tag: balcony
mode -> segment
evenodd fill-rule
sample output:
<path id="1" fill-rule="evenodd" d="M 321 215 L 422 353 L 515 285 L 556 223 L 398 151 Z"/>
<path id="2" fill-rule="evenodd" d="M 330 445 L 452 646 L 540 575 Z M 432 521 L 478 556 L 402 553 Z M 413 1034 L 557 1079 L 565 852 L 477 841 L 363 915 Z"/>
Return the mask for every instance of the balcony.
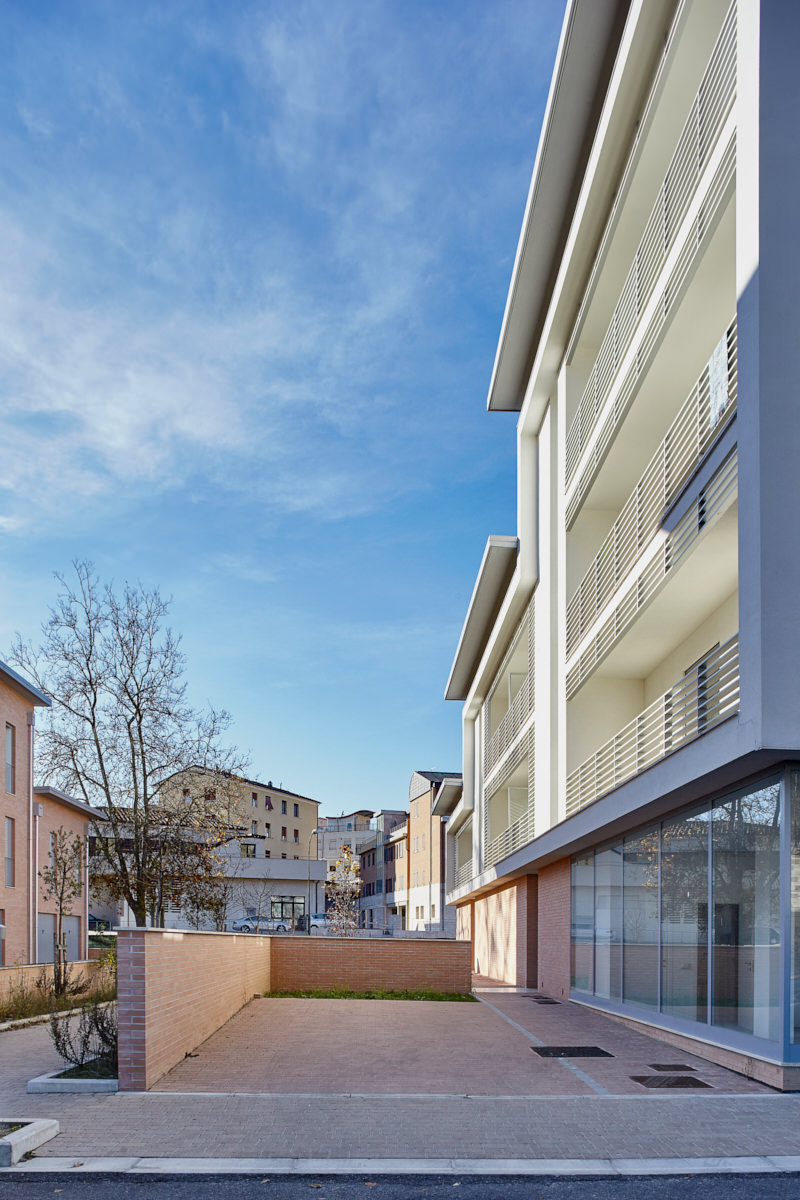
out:
<path id="1" fill-rule="evenodd" d="M 498 727 L 486 745 L 484 757 L 484 767 L 485 777 L 489 776 L 511 746 L 523 727 L 533 708 L 533 682 L 530 675 L 526 675 L 523 683 Z"/>
<path id="2" fill-rule="evenodd" d="M 686 674 L 683 679 L 655 701 L 568 776 L 566 812 L 569 817 L 673 752 L 739 711 L 739 660 L 738 634 L 707 655 Z"/>
<path id="3" fill-rule="evenodd" d="M 473 874 L 472 862 L 471 859 L 456 868 L 454 874 L 453 889 L 457 890 L 465 886 L 471 881 Z"/>
<path id="4" fill-rule="evenodd" d="M 653 550 L 629 586 L 586 645 L 578 644 L 579 655 L 568 671 L 566 681 L 567 700 L 571 700 L 586 682 L 613 653 L 620 659 L 622 642 L 635 630 L 640 647 L 638 654 L 633 648 L 611 673 L 635 678 L 642 645 L 657 639 L 654 623 L 669 624 L 676 643 L 680 640 L 676 619 L 684 607 L 674 591 L 677 587 L 683 599 L 692 598 L 692 612 L 686 619 L 695 620 L 700 607 L 707 616 L 736 586 L 736 501 L 738 490 L 738 455 L 734 451 L 722 465 L 670 534 L 652 542 Z M 702 557 L 695 563 L 693 552 L 701 538 L 708 541 L 710 567 L 704 570 Z M 664 609 L 671 608 L 671 617 Z M 647 620 L 643 610 L 648 607 Z M 672 601 L 668 594 L 672 587 Z"/>
<path id="5" fill-rule="evenodd" d="M 735 318 L 682 406 L 658 449 L 645 470 L 568 604 L 567 611 L 567 655 L 571 654 L 583 635 L 624 580 L 636 560 L 659 527 L 666 512 L 733 417 L 737 401 L 737 329 Z"/>
<path id="6" fill-rule="evenodd" d="M 600 417 L 611 395 L 613 386 L 645 310 L 654 294 L 659 277 L 675 244 L 709 164 L 735 98 L 736 76 L 736 10 L 733 4 L 727 16 L 652 210 L 567 436 L 566 459 L 566 486 L 571 484 Z M 678 261 L 685 257 L 685 244 Z M 675 290 L 675 281 L 670 279 L 671 289 Z"/>
<path id="7" fill-rule="evenodd" d="M 486 845 L 484 856 L 484 868 L 490 867 L 530 842 L 534 836 L 534 813 L 532 805 L 522 816 Z"/>

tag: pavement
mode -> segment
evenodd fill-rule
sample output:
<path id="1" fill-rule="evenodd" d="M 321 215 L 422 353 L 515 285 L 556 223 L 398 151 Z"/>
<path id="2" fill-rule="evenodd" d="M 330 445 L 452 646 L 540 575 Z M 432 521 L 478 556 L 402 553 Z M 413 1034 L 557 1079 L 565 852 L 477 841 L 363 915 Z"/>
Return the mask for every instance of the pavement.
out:
<path id="1" fill-rule="evenodd" d="M 62 1131 L 28 1162 L 6 1170 L 49 1171 L 347 1173 L 642 1174 L 800 1171 L 800 1095 L 784 1095 L 589 1010 L 566 1002 L 541 1004 L 534 995 L 513 989 L 480 990 L 481 1004 L 335 1000 L 255 999 L 146 1093 L 84 1095 L 25 1095 L 27 1080 L 59 1066 L 45 1025 L 0 1033 L 0 1117 L 55 1117 Z M 535 1050 L 551 1045 L 605 1049 L 609 1057 L 542 1058 Z M 706 1087 L 650 1089 L 637 1080 L 676 1074 Z"/>

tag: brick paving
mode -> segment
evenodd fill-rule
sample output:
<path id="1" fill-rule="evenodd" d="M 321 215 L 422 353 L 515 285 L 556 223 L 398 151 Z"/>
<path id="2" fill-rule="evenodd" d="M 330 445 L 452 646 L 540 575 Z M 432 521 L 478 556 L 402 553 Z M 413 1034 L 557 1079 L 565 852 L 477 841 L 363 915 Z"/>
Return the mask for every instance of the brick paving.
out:
<path id="1" fill-rule="evenodd" d="M 694 1058 L 589 1011 L 568 1005 L 541 1006 L 519 994 L 492 989 L 487 999 L 527 1032 L 519 1031 L 485 1005 L 449 1005 L 367 1001 L 254 1001 L 149 1093 L 87 1096 L 25 1095 L 26 1079 L 58 1066 L 45 1026 L 0 1033 L 0 1116 L 51 1116 L 60 1120 L 62 1133 L 36 1153 L 42 1158 L 111 1156 L 226 1158 L 406 1158 L 571 1159 L 791 1155 L 800 1152 L 800 1095 L 788 1097 Z M 650 1063 L 685 1062 L 714 1087 L 708 1092 L 658 1094 L 630 1085 L 627 1075 L 647 1072 Z M 615 1059 L 582 1059 L 579 1066 L 602 1092 L 558 1061 L 541 1059 L 531 1051 L 532 1040 L 599 1045 L 615 1054 Z"/>

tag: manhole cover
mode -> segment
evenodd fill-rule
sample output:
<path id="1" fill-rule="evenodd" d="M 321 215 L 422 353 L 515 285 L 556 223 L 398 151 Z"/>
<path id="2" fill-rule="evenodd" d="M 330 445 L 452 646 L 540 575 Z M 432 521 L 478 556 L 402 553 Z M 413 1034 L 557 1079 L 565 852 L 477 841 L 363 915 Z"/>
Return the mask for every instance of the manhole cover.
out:
<path id="1" fill-rule="evenodd" d="M 610 1053 L 596 1046 L 544 1046 L 540 1047 L 530 1047 L 534 1052 L 542 1057 L 548 1058 L 613 1057 Z"/>
<path id="2" fill-rule="evenodd" d="M 635 1082 L 649 1089 L 659 1088 L 668 1089 L 684 1089 L 711 1088 L 711 1086 L 694 1075 L 674 1075 L 661 1074 L 650 1076 L 635 1076 L 629 1077 Z"/>
<path id="3" fill-rule="evenodd" d="M 694 1072 L 696 1069 L 685 1064 L 648 1064 L 651 1070 L 659 1072 L 671 1073 Z"/>

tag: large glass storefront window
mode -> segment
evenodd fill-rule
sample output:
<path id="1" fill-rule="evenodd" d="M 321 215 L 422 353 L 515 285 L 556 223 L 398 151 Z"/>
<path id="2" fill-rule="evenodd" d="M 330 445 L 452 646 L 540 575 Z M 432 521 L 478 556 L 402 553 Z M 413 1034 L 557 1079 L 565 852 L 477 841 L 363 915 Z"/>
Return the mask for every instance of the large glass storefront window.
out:
<path id="1" fill-rule="evenodd" d="M 739 794 L 712 808 L 712 900 L 713 906 L 712 1023 L 773 1040 L 778 1037 L 780 942 L 780 855 L 779 851 L 780 785 L 776 782 L 756 791 Z"/>
<path id="2" fill-rule="evenodd" d="M 707 809 L 664 822 L 662 830 L 661 965 L 661 993 L 662 1011 L 676 1017 L 694 1021 L 705 1021 L 707 1017 L 708 892 L 709 816 Z"/>
<path id="3" fill-rule="evenodd" d="M 800 771 L 793 771 L 791 778 L 791 864 L 790 903 L 791 913 L 790 1010 L 790 1021 L 791 1041 L 796 1044 L 800 1043 Z"/>
<path id="4" fill-rule="evenodd" d="M 781 780 L 772 778 L 639 832 L 572 861 L 572 987 L 604 1000 L 644 1007 L 684 1021 L 707 1024 L 774 1042 L 780 1039 L 780 868 Z M 800 773 L 792 774 L 793 813 L 792 824 L 792 979 L 800 979 Z M 800 982 L 792 990 L 792 1039 L 800 1043 Z"/>
<path id="5" fill-rule="evenodd" d="M 658 954 L 659 884 L 658 831 L 651 831 L 639 836 L 625 839 L 623 850 L 623 942 L 625 951 L 623 961 L 623 1001 L 650 1008 L 658 1005 Z"/>

